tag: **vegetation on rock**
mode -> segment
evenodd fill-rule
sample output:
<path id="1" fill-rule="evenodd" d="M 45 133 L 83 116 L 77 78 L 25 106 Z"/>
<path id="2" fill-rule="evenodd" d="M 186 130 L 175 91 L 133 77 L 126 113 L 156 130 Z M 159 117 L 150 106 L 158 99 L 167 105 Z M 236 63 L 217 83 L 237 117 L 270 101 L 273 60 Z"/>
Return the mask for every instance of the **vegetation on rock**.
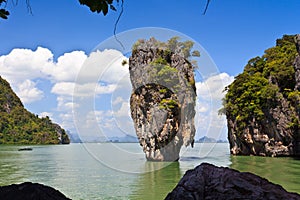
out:
<path id="1" fill-rule="evenodd" d="M 266 146 L 266 142 L 273 140 L 276 144 L 280 142 L 286 146 L 291 146 L 291 139 L 286 138 L 297 137 L 300 128 L 299 119 L 300 92 L 296 88 L 295 68 L 294 63 L 298 54 L 295 43 L 295 35 L 284 35 L 283 38 L 277 40 L 276 46 L 266 50 L 263 56 L 250 59 L 245 67 L 243 72 L 237 76 L 232 84 L 224 89 L 227 93 L 223 101 L 224 107 L 219 111 L 226 115 L 228 121 L 229 137 L 232 147 L 236 142 L 241 144 L 241 146 L 248 146 L 250 154 L 255 154 L 261 152 L 263 156 Z M 263 135 L 271 140 L 260 141 L 253 138 Z M 232 133 L 235 137 L 231 138 Z"/>
<path id="2" fill-rule="evenodd" d="M 52 123 L 49 117 L 40 118 L 26 110 L 20 100 L 17 96 L 12 90 L 8 82 L 0 77 L 0 144 L 56 144 L 63 143 L 65 144 L 70 142 L 65 130 L 60 127 L 56 124 Z"/>
<path id="3" fill-rule="evenodd" d="M 295 72 L 293 62 L 297 54 L 296 47 L 294 41 L 294 36 L 289 36 L 285 35 L 282 39 L 278 39 L 275 47 L 267 49 L 262 57 L 256 57 L 248 61 L 248 63 L 245 67 L 244 72 L 238 75 L 233 83 L 225 89 L 227 93 L 224 100 L 224 108 L 221 112 L 229 114 L 237 120 L 239 129 L 243 130 L 248 123 L 253 117 L 259 120 L 265 117 L 265 112 L 270 108 L 275 108 L 277 104 L 276 102 L 283 98 L 287 98 L 291 106 L 298 106 L 299 95 L 299 91 L 294 91 L 295 85 Z"/>

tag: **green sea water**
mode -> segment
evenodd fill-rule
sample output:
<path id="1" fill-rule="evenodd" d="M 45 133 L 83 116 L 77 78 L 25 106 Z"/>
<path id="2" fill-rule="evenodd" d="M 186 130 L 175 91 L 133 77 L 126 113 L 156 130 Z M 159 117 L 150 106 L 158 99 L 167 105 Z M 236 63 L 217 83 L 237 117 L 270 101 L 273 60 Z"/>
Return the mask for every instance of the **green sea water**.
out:
<path id="1" fill-rule="evenodd" d="M 150 199 L 163 199 L 176 185 L 187 169 L 191 169 L 203 162 L 207 162 L 220 166 L 226 166 L 243 171 L 247 171 L 252 172 L 282 186 L 289 191 L 300 193 L 300 160 L 289 158 L 272 158 L 237 156 L 230 156 L 228 144 L 196 144 L 194 148 L 182 149 L 180 162 L 171 163 L 146 162 L 142 151 L 138 143 L 103 144 L 94 144 L 74 144 L 62 146 L 31 146 L 33 151 L 17 151 L 22 146 L 8 146 L 4 145 L 0 146 L 0 185 L 6 185 L 28 181 L 42 183 L 53 187 L 59 190 L 71 199 Z"/>

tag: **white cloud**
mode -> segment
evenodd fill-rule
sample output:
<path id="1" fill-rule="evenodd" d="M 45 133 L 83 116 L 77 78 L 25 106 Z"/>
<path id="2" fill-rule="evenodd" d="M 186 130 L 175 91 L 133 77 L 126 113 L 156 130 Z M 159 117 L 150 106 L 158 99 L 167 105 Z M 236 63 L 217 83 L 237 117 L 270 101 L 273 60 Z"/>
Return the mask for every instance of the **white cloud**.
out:
<path id="1" fill-rule="evenodd" d="M 23 103 L 30 103 L 39 100 L 43 98 L 43 91 L 42 91 L 37 88 L 36 87 L 36 83 L 33 82 L 27 79 L 23 82 L 19 84 L 15 90 L 15 91 L 21 99 Z"/>
<path id="2" fill-rule="evenodd" d="M 210 77 L 203 82 L 197 82 L 196 85 L 197 91 L 197 95 L 201 96 L 201 98 L 204 98 L 208 99 L 210 98 L 214 100 L 217 99 L 221 99 L 224 97 L 224 93 L 223 91 L 225 87 L 226 86 L 230 84 L 233 81 L 234 77 L 230 76 L 226 73 L 220 73 L 222 74 L 215 75 Z"/>
<path id="3" fill-rule="evenodd" d="M 57 82 L 70 82 L 68 81 L 74 82 L 83 64 L 87 57 L 87 55 L 82 51 L 72 51 L 74 52 L 66 53 L 58 58 L 56 63 L 51 63 L 54 64 L 50 67 L 49 65 L 48 67 L 44 69 L 44 72 L 51 77 L 52 81 Z"/>
<path id="4" fill-rule="evenodd" d="M 48 48 L 38 47 L 35 51 L 28 49 L 13 49 L 8 55 L 4 55 L 0 56 L 0 66 L 1 76 L 7 80 L 10 83 L 17 94 L 25 104 L 34 102 L 43 99 L 43 91 L 36 86 L 36 80 L 50 80 L 55 83 L 58 83 L 62 81 L 74 81 L 76 78 L 82 64 L 87 57 L 83 51 L 74 51 L 70 53 L 66 53 L 58 58 L 58 62 L 54 62 L 52 53 Z"/>
<path id="5" fill-rule="evenodd" d="M 54 113 L 47 112 L 43 112 L 39 114 L 40 119 L 41 118 L 44 118 L 48 116 L 48 117 L 52 118 L 53 114 Z"/>
<path id="6" fill-rule="evenodd" d="M 44 73 L 44 69 L 53 64 L 53 55 L 50 50 L 46 49 L 47 48 L 38 47 L 35 52 L 29 49 L 14 49 L 7 55 L 0 56 L 0 67 L 1 75 L 11 83 L 17 83 L 24 82 L 24 80 L 30 80 L 38 78 L 45 78 L 46 74 Z"/>
<path id="7" fill-rule="evenodd" d="M 114 116 L 119 118 L 120 117 L 126 117 L 130 118 L 131 116 L 130 111 L 130 107 L 129 102 L 122 102 L 120 108 L 120 109 L 115 112 L 114 111 Z"/>
<path id="8" fill-rule="evenodd" d="M 92 52 L 89 56 L 85 61 L 79 73 L 79 75 L 76 81 L 80 83 L 83 82 L 89 82 L 93 79 L 93 82 L 105 82 L 110 84 L 114 84 L 120 81 L 124 76 L 128 76 L 128 65 L 122 66 L 122 60 L 129 60 L 122 53 L 116 50 L 111 49 L 107 49 L 103 51 L 98 51 Z"/>

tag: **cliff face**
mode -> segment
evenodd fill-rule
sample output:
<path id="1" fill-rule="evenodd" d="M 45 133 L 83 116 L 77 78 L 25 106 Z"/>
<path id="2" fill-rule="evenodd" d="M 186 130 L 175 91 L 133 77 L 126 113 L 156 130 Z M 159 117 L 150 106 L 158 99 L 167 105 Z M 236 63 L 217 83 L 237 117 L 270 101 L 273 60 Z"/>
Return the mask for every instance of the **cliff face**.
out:
<path id="1" fill-rule="evenodd" d="M 40 118 L 26 110 L 23 105 L 21 101 L 13 91 L 10 86 L 8 82 L 0 77 L 0 144 L 66 144 L 70 143 L 69 138 L 64 129 L 63 129 L 58 125 L 52 122 L 48 117 L 44 118 Z"/>
<path id="2" fill-rule="evenodd" d="M 195 132 L 194 122 L 195 110 L 194 111 L 196 94 L 194 77 L 193 72 L 193 67 L 179 47 L 179 45 L 170 47 L 170 44 L 162 43 L 152 38 L 148 41 L 141 40 L 137 42 L 133 48 L 132 55 L 129 60 L 129 65 L 130 77 L 133 90 L 130 101 L 131 114 L 139 141 L 146 155 L 147 160 L 156 161 L 174 161 L 179 159 L 179 153 L 182 145 L 188 146 L 189 144 L 193 145 Z"/>
<path id="3" fill-rule="evenodd" d="M 300 54 L 299 48 L 300 46 L 300 35 L 295 36 L 285 36 L 281 39 L 278 39 L 276 46 L 266 50 L 264 56 L 254 58 L 249 61 L 242 74 L 238 75 L 233 83 L 226 88 L 227 92 L 224 103 L 224 110 L 227 118 L 228 132 L 228 137 L 230 144 L 230 150 L 232 154 L 237 155 L 283 156 L 293 156 L 300 155 L 299 147 L 300 125 Z"/>

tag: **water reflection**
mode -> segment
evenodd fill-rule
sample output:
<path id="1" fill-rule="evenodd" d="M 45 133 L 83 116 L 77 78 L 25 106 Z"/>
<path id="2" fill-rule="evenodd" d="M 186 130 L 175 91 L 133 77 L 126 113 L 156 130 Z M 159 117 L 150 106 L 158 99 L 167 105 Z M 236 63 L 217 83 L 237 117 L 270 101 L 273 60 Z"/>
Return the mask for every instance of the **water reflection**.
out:
<path id="1" fill-rule="evenodd" d="M 53 146 L 34 146 L 32 151 L 18 151 L 19 148 L 24 148 L 25 146 L 2 145 L 0 148 L 0 185 L 6 185 L 28 181 L 34 182 L 47 183 L 51 183 L 56 179 L 60 162 L 55 158 L 56 154 L 51 151 L 55 149 Z"/>
<path id="2" fill-rule="evenodd" d="M 1 178 L 0 185 L 5 185 L 18 181 L 23 178 L 18 172 L 20 171 L 22 165 L 18 164 L 21 159 L 20 160 L 21 156 L 20 153 L 19 155 L 15 148 L 8 146 L 4 145 L 0 147 L 0 176 Z"/>
<path id="3" fill-rule="evenodd" d="M 300 161 L 292 158 L 274 158 L 268 157 L 246 156 L 231 156 L 230 159 L 232 163 L 229 167 L 245 172 L 251 172 L 255 174 L 265 178 L 274 183 L 280 184 L 288 191 L 300 193 Z"/>
<path id="4" fill-rule="evenodd" d="M 164 199 L 168 193 L 168 192 L 172 191 L 182 176 L 180 169 L 180 163 L 178 162 L 169 163 L 157 162 L 145 162 L 145 167 L 151 172 L 144 173 L 139 175 L 137 182 L 133 186 L 133 192 L 129 199 L 136 199 L 141 200 L 139 199 L 147 200 L 160 199 Z M 161 168 L 160 170 L 150 170 L 152 169 L 156 169 Z"/>

